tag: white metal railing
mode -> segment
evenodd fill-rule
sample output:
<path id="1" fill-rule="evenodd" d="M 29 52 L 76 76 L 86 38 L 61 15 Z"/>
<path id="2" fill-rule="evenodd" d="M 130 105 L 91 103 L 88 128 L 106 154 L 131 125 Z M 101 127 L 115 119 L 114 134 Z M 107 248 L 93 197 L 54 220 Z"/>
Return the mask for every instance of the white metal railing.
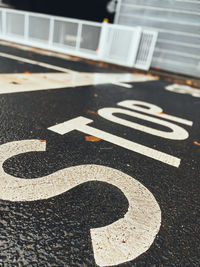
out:
<path id="1" fill-rule="evenodd" d="M 6 40 L 35 47 L 47 49 L 72 55 L 86 58 L 94 60 L 98 60 L 125 66 L 132 67 L 136 66 L 142 69 L 148 69 L 150 65 L 157 35 L 155 31 L 144 30 L 140 27 L 131 27 L 105 23 L 99 23 L 75 19 L 58 17 L 35 13 L 14 10 L 12 9 L 0 8 L 0 39 Z"/>

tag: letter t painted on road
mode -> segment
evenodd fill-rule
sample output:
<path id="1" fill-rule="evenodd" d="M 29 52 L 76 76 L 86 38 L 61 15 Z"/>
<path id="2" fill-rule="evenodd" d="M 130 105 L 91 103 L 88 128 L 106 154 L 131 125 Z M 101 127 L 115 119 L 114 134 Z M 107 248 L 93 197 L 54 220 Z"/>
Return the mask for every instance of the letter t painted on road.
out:
<path id="1" fill-rule="evenodd" d="M 154 159 L 175 167 L 179 167 L 180 163 L 181 160 L 178 158 L 160 151 L 156 150 L 140 144 L 131 141 L 106 132 L 87 125 L 88 124 L 93 122 L 93 120 L 81 116 L 76 118 L 75 118 L 56 125 L 49 127 L 48 129 L 59 134 L 63 135 L 74 130 L 77 130 L 83 133 L 91 135 L 99 138 L 111 143 L 132 151 L 143 155 Z"/>

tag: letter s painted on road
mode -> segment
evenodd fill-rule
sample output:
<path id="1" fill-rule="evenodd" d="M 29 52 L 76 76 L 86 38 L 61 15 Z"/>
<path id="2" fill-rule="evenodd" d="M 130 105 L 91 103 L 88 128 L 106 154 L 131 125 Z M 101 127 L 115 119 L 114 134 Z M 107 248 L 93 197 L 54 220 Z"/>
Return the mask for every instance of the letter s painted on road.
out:
<path id="1" fill-rule="evenodd" d="M 44 177 L 32 179 L 17 178 L 6 173 L 3 168 L 4 161 L 15 155 L 32 151 L 46 151 L 46 143 L 43 143 L 38 140 L 24 140 L 6 143 L 0 146 L 0 199 L 11 201 L 33 201 L 50 198 L 66 192 L 76 186 L 89 181 L 99 181 L 108 183 L 117 187 L 123 192 L 129 203 L 129 207 L 127 212 L 124 217 L 109 225 L 104 227 L 96 228 L 90 230 L 95 262 L 100 266 L 111 266 L 130 261 L 134 259 L 149 249 L 155 238 L 159 230 L 161 222 L 161 213 L 159 205 L 152 194 L 148 189 L 135 179 L 115 169 L 103 166 L 95 165 L 82 165 L 66 168 Z"/>

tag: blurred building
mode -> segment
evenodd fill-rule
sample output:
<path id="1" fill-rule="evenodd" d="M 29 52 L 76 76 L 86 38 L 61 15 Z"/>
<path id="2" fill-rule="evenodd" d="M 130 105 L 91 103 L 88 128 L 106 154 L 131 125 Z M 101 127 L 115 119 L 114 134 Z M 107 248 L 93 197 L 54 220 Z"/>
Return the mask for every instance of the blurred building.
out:
<path id="1" fill-rule="evenodd" d="M 158 38 L 151 66 L 157 68 L 169 71 L 200 77 L 200 0 L 125 0 L 118 0 L 118 5 L 115 17 L 115 23 L 125 25 L 135 26 L 137 25 L 158 30 Z"/>

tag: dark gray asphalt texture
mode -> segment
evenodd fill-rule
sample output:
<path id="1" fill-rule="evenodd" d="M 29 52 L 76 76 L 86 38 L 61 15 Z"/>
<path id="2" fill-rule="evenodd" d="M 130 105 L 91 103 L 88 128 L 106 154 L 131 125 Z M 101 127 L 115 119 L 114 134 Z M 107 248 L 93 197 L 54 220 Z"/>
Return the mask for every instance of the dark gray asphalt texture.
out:
<path id="1" fill-rule="evenodd" d="M 67 167 L 83 164 L 97 164 L 111 167 L 121 171 L 135 178 L 150 190 L 159 204 L 162 212 L 162 221 L 161 228 L 154 242 L 149 250 L 134 260 L 120 266 L 200 266 L 200 181 L 200 146 L 194 144 L 194 141 L 200 142 L 200 98 L 196 98 L 189 95 L 170 92 L 163 88 L 169 83 L 162 81 L 134 83 L 134 87 L 130 89 L 110 84 L 32 92 L 5 94 L 0 94 L 0 124 L 0 139 L 1 145 L 10 141 L 29 139 L 43 139 L 47 141 L 47 152 L 34 152 L 16 156 L 5 161 L 4 168 L 6 172 L 17 177 L 32 179 L 46 175 Z M 51 199 L 31 202 L 12 202 L 0 200 L 0 266 L 96 266 L 91 245 L 90 229 L 107 225 L 124 216 L 128 208 L 128 201 L 118 188 L 101 182 L 88 182 Z M 193 121 L 193 127 L 183 126 L 189 133 L 189 138 L 182 141 L 165 139 L 126 127 L 104 119 L 88 110 L 95 111 L 104 107 L 117 107 L 115 103 L 128 99 L 145 101 L 162 107 L 165 113 Z M 99 129 L 181 158 L 181 164 L 178 169 L 155 160 L 122 148 L 102 140 L 98 142 L 85 142 L 85 134 L 75 131 L 62 136 L 46 129 L 51 126 L 79 116 L 84 116 L 95 121 L 91 125 Z M 1 45 L 0 51 L 84 72 L 114 72 L 112 70 L 83 63 L 46 56 Z M 52 70 L 0 57 L 0 73 L 48 72 Z M 166 130 L 163 127 L 135 118 L 134 121 L 157 129 Z M 127 116 L 119 115 L 122 119 Z"/>

